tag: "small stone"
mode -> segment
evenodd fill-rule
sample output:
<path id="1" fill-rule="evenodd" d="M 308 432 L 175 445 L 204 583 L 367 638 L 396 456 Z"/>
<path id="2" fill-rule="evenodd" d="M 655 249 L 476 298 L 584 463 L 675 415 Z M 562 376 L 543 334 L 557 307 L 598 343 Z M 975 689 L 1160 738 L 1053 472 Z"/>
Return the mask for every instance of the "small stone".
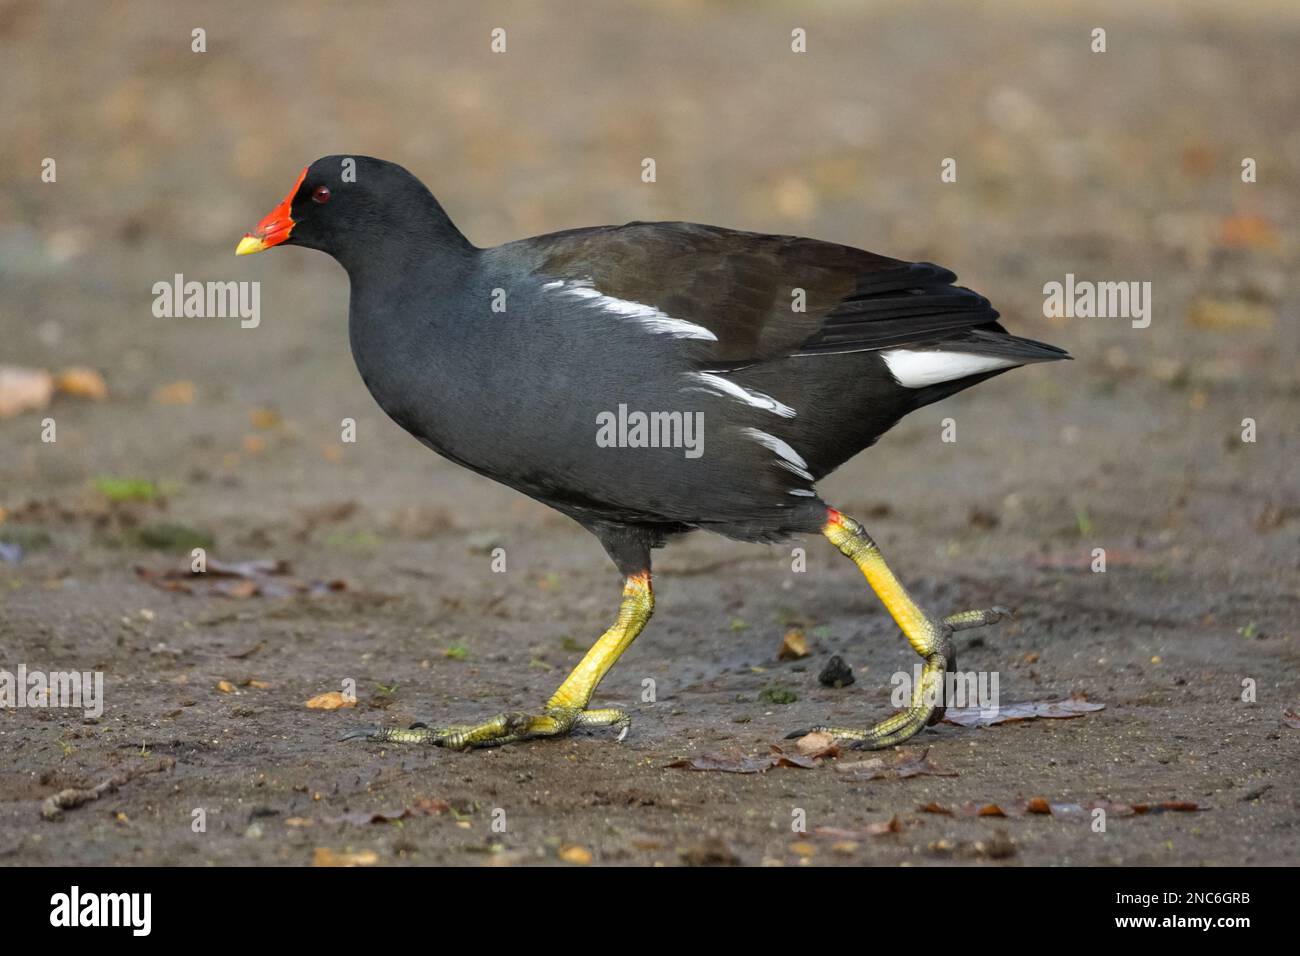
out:
<path id="1" fill-rule="evenodd" d="M 855 680 L 852 669 L 836 654 L 831 657 L 820 673 L 818 679 L 819 683 L 823 686 L 834 688 L 841 688 L 853 684 Z"/>

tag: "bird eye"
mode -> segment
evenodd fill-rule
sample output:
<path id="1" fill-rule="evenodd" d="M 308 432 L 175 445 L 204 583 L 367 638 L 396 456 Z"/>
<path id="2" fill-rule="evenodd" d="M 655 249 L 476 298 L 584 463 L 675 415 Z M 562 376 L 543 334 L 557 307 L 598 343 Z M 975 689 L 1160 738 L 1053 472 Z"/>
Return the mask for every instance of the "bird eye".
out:
<path id="1" fill-rule="evenodd" d="M 313 191 L 311 199 L 316 203 L 321 204 L 326 203 L 330 197 L 330 191 L 327 186 L 322 185 L 316 187 Z"/>

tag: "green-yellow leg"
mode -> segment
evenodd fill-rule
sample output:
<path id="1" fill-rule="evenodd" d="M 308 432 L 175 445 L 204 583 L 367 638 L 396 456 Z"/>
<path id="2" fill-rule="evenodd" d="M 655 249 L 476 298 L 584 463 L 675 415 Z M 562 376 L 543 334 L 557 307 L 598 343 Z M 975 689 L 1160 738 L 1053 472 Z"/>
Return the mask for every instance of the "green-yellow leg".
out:
<path id="1" fill-rule="evenodd" d="M 478 724 L 454 725 L 436 728 L 419 725 L 406 729 L 368 728 L 351 732 L 344 738 L 361 737 L 382 742 L 431 744 L 456 749 L 496 746 L 520 740 L 564 735 L 579 727 L 617 727 L 621 741 L 630 727 L 630 716 L 619 708 L 588 709 L 588 704 L 599 682 L 642 630 L 653 612 L 653 594 L 649 570 L 626 578 L 618 619 L 596 642 L 551 697 L 540 714 L 504 713 Z"/>
<path id="2" fill-rule="evenodd" d="M 880 749 L 903 742 L 942 718 L 944 711 L 945 674 L 956 668 L 956 655 L 951 636 L 954 631 L 995 623 L 1008 613 L 1004 608 L 962 612 L 938 622 L 913 601 L 886 563 L 874 542 L 857 521 L 832 509 L 822 530 L 824 535 L 860 569 L 913 648 L 924 660 L 921 683 L 913 689 L 911 702 L 906 709 L 864 730 L 820 726 L 813 729 L 850 743 L 854 749 Z M 807 731 L 800 731 L 790 736 L 800 736 Z"/>

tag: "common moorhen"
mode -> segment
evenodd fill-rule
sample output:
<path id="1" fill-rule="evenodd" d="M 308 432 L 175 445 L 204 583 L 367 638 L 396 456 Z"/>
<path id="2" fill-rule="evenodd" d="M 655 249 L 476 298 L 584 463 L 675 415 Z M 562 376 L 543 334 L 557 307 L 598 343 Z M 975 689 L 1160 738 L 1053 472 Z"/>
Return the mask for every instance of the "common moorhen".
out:
<path id="1" fill-rule="evenodd" d="M 598 538 L 625 579 L 619 616 L 537 713 L 505 713 L 478 724 L 357 731 L 348 736 L 465 748 L 560 735 L 582 726 L 630 727 L 625 710 L 588 707 L 599 681 L 644 627 L 652 612 L 651 551 L 678 534 L 701 528 L 743 541 L 771 542 L 819 531 L 856 563 L 925 665 L 909 707 L 866 730 L 820 728 L 856 747 L 878 748 L 902 742 L 942 716 L 944 673 L 956 667 L 952 631 L 997 622 L 1002 608 L 935 618 L 913 603 L 860 523 L 823 503 L 814 484 L 881 436 L 904 415 L 1016 366 L 1069 357 L 1060 348 L 1008 334 L 985 297 L 954 284 L 955 274 L 934 264 L 907 262 L 832 243 L 680 222 L 641 222 L 563 231 L 483 249 L 470 244 L 422 182 L 399 165 L 373 158 L 336 155 L 305 168 L 284 200 L 236 248 L 241 256 L 284 243 L 322 250 L 337 259 L 350 277 L 349 337 L 355 361 L 368 390 L 391 418 L 438 454 L 572 516 Z"/>

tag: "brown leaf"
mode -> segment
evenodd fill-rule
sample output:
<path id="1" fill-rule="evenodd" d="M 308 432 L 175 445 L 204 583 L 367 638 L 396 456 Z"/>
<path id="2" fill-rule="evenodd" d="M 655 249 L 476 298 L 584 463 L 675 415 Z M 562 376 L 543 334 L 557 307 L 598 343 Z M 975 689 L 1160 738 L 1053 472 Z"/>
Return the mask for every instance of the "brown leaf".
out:
<path id="1" fill-rule="evenodd" d="M 236 686 L 229 681 L 223 679 L 217 683 L 216 687 L 219 692 L 226 694 L 234 693 L 236 690 Z"/>
<path id="2" fill-rule="evenodd" d="M 431 798 L 420 798 L 410 806 L 398 811 L 358 811 L 321 819 L 320 823 L 329 824 L 342 823 L 360 825 L 391 822 L 418 817 L 437 816 L 447 812 L 452 808 L 447 802 Z M 292 823 L 287 820 L 286 824 L 296 826 L 313 825 L 316 821 L 309 819 L 298 823 Z"/>
<path id="3" fill-rule="evenodd" d="M 173 568 L 155 570 L 137 566 L 136 573 L 142 579 L 164 590 L 193 594 L 197 588 L 206 590 L 209 594 L 243 600 L 257 596 L 270 597 L 283 597 L 303 594 L 316 595 L 347 590 L 347 583 L 339 580 L 304 582 L 292 576 L 289 562 L 284 560 L 255 560 L 228 563 L 209 558 L 204 572 Z"/>
<path id="4" fill-rule="evenodd" d="M 587 849 L 579 845 L 570 844 L 561 847 L 558 852 L 559 859 L 572 864 L 585 866 L 591 863 L 593 857 L 591 852 Z"/>
<path id="5" fill-rule="evenodd" d="M 417 799 L 407 810 L 407 815 L 412 817 L 423 816 L 436 816 L 444 814 L 451 810 L 450 804 L 440 799 L 426 797 Z"/>
<path id="6" fill-rule="evenodd" d="M 928 759 L 929 748 L 918 754 L 908 750 L 900 750 L 888 758 L 876 757 L 867 760 L 836 764 L 834 769 L 860 779 L 906 779 L 921 775 L 948 776 L 958 776 L 957 772 L 945 770 Z"/>
<path id="7" fill-rule="evenodd" d="M 1189 801 L 1169 801 L 1153 804 L 1140 803 L 1134 804 L 1104 800 L 1097 800 L 1085 805 L 1063 802 L 1050 802 L 1042 797 L 1033 797 L 1004 808 L 998 804 L 967 801 L 953 809 L 933 802 L 917 808 L 921 812 L 968 817 L 1022 817 L 1026 815 L 1043 815 L 1061 818 L 1076 816 L 1103 808 L 1109 815 L 1123 817 L 1168 812 L 1194 812 L 1209 809 Z"/>
<path id="8" fill-rule="evenodd" d="M 779 660 L 796 660 L 809 656 L 806 637 L 802 629 L 792 628 L 785 633 L 782 644 L 777 656 Z"/>
<path id="9" fill-rule="evenodd" d="M 669 768 L 686 769 L 696 771 L 709 771 L 746 774 L 764 772 L 772 767 L 770 755 L 747 756 L 737 752 L 702 754 L 695 757 L 678 759 L 665 765 Z"/>
<path id="10" fill-rule="evenodd" d="M 812 732 L 799 738 L 795 742 L 795 747 L 799 753 L 816 758 L 832 758 L 840 756 L 841 750 L 832 735 L 822 732 Z"/>
<path id="11" fill-rule="evenodd" d="M 819 765 L 820 761 L 817 757 L 785 752 L 781 747 L 772 745 L 770 758 L 774 767 L 795 767 L 805 769 L 812 769 Z"/>
<path id="12" fill-rule="evenodd" d="M 233 581 L 225 580 L 215 583 L 211 590 L 215 592 L 234 599 L 245 599 L 253 597 L 260 593 L 260 589 L 256 581 L 251 579 L 241 579 Z"/>
<path id="13" fill-rule="evenodd" d="M 54 386 L 57 393 L 99 401 L 107 398 L 108 392 L 104 379 L 100 373 L 87 367 L 70 367 L 62 371 L 55 377 Z"/>
<path id="14" fill-rule="evenodd" d="M 1282 723 L 1286 726 L 1293 729 L 1300 729 L 1300 714 L 1291 709 L 1285 709 L 1282 714 Z"/>
<path id="15" fill-rule="evenodd" d="M 356 708 L 356 700 L 347 698 L 340 691 L 331 691 L 316 696 L 308 700 L 305 705 L 309 709 L 334 710 L 342 708 Z"/>
<path id="16" fill-rule="evenodd" d="M 811 769 L 821 764 L 818 758 L 786 752 L 774 744 L 767 755 L 746 755 L 737 750 L 713 754 L 704 754 L 689 758 L 682 758 L 667 764 L 668 768 L 748 774 L 764 772 L 775 767 L 787 767 Z"/>
<path id="17" fill-rule="evenodd" d="M 1003 723 L 1045 718 L 1073 718 L 1104 709 L 1104 704 L 1089 702 L 1083 694 L 1074 694 L 1069 697 L 1057 699 L 1014 703 L 1000 706 L 992 713 L 982 707 L 947 708 L 943 721 L 965 727 L 985 727 Z"/>
<path id="18" fill-rule="evenodd" d="M 895 815 L 887 820 L 871 823 L 860 829 L 855 829 L 831 827 L 816 827 L 813 831 L 814 835 L 840 840 L 852 840 L 865 836 L 870 836 L 874 837 L 888 834 L 901 832 L 906 828 L 917 825 L 918 821 L 912 821 L 905 825 L 899 816 Z"/>
<path id="19" fill-rule="evenodd" d="M 1150 813 L 1177 812 L 1200 812 L 1210 809 L 1207 807 L 1203 807 L 1192 801 L 1165 801 L 1155 804 L 1147 804 L 1141 803 L 1132 805 L 1133 811 L 1140 816 Z M 1095 808 L 1090 805 L 1090 809 Z"/>

